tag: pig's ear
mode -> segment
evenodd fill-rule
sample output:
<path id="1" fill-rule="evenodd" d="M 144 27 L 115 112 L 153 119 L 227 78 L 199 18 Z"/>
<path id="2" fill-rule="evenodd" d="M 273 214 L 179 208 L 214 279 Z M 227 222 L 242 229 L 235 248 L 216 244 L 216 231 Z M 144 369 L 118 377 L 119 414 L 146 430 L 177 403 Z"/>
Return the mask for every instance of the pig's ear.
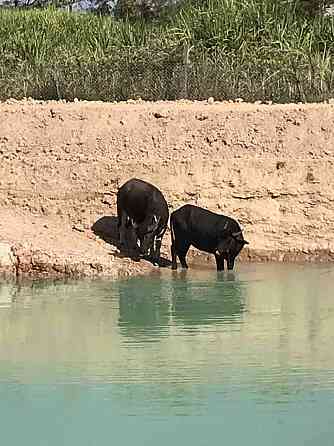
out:
<path id="1" fill-rule="evenodd" d="M 244 241 L 242 234 L 242 231 L 237 231 L 239 232 L 235 232 L 231 234 L 232 236 L 232 237 L 241 242 Z"/>
<path id="2" fill-rule="evenodd" d="M 233 233 L 232 232 L 232 237 L 236 240 L 243 243 L 245 245 L 249 244 L 249 242 L 243 239 L 242 231 L 237 232 Z"/>

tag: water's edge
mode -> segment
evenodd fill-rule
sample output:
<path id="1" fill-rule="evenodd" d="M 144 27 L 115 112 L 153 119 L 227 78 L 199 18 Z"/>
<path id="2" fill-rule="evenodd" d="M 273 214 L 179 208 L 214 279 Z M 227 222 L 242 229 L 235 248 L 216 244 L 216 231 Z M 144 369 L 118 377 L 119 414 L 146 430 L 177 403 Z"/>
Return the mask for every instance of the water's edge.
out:
<path id="1" fill-rule="evenodd" d="M 85 258 L 72 256 L 68 257 L 60 257 L 39 249 L 24 248 L 0 242 L 0 277 L 14 279 L 19 277 L 42 278 L 73 278 L 77 279 L 86 278 L 103 277 L 116 280 L 124 277 L 148 274 L 156 269 L 148 261 L 134 262 L 129 259 L 125 262 L 123 258 L 119 259 L 115 257 L 97 260 L 86 255 Z M 329 263 L 334 261 L 334 251 L 329 249 L 301 250 L 260 250 L 247 248 L 243 251 L 237 261 L 241 263 L 266 263 L 270 262 L 285 263 Z M 193 251 L 189 251 L 189 258 L 200 265 L 209 265 L 215 270 L 213 257 L 204 253 Z"/>

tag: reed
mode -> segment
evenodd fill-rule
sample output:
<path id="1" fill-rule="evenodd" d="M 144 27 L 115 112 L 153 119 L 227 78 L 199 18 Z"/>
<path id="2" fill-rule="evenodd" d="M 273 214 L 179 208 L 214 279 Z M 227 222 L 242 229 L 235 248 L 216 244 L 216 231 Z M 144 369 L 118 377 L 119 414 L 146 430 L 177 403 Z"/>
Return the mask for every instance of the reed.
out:
<path id="1" fill-rule="evenodd" d="M 51 8 L 42 10 L 24 10 L 0 9 L 0 99 L 12 97 L 19 98 L 26 96 L 44 99 L 55 99 L 122 100 L 140 97 L 147 100 L 176 99 L 186 97 L 190 99 L 204 99 L 210 96 L 223 100 L 241 97 L 245 100 L 272 100 L 276 102 L 305 101 L 309 102 L 326 100 L 334 96 L 333 54 L 334 50 L 334 20 L 329 17 L 305 18 L 296 11 L 296 2 L 287 0 L 205 0 L 198 6 L 187 4 L 168 19 L 149 23 L 141 21 L 125 22 L 92 14 L 68 13 Z"/>

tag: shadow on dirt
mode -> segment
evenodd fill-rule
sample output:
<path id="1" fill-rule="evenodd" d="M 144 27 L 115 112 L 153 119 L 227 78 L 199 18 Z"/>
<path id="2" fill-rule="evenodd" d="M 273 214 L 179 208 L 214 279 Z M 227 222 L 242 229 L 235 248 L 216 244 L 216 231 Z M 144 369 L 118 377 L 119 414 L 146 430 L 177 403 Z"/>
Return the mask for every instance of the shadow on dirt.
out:
<path id="1" fill-rule="evenodd" d="M 119 239 L 118 232 L 118 218 L 114 216 L 103 216 L 94 223 L 91 228 L 95 235 L 99 236 L 101 238 L 106 242 L 116 247 L 116 248 L 120 249 Z"/>
<path id="2" fill-rule="evenodd" d="M 102 239 L 107 243 L 114 246 L 119 249 L 120 253 L 116 255 L 120 258 L 128 257 L 135 261 L 139 261 L 140 259 L 138 252 L 136 248 L 136 240 L 134 230 L 128 230 L 128 243 L 131 249 L 126 251 L 120 244 L 119 240 L 118 227 L 118 218 L 115 216 L 103 216 L 94 223 L 91 228 L 94 234 L 98 236 Z M 171 261 L 163 257 L 160 257 L 160 267 L 167 267 L 171 265 Z M 145 256 L 146 257 L 141 257 L 145 260 L 150 261 L 149 257 Z"/>

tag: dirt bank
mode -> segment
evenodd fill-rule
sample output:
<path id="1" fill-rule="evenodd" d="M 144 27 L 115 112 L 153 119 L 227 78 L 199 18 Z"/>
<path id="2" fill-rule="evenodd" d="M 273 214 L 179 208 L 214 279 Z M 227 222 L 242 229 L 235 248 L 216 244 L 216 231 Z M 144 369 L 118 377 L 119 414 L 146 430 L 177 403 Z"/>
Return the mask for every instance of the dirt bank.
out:
<path id="1" fill-rule="evenodd" d="M 239 103 L 173 102 L 148 103 L 48 102 L 11 100 L 0 104 L 0 243 L 0 268 L 10 274 L 57 275 L 117 275 L 149 271 L 152 267 L 146 262 L 135 263 L 119 257 L 116 248 L 94 234 L 90 228 L 96 221 L 98 228 L 113 221 L 110 217 L 116 214 L 115 202 L 117 187 L 133 175 L 152 182 L 163 190 L 172 210 L 185 203 L 193 203 L 238 218 L 251 245 L 242 254 L 240 261 L 326 261 L 334 259 L 334 147 L 334 104 L 286 105 L 259 105 Z M 164 256 L 169 257 L 169 235 L 164 240 Z"/>

